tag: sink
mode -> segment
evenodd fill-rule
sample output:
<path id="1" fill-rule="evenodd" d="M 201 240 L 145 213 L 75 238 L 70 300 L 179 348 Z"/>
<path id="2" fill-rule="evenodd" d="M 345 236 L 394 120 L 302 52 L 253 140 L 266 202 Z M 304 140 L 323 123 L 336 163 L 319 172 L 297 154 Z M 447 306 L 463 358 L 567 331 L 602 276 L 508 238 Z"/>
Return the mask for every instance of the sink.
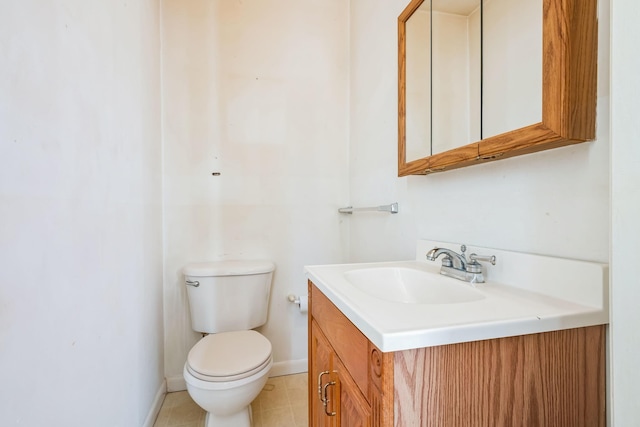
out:
<path id="1" fill-rule="evenodd" d="M 381 267 L 379 268 L 368 268 L 346 271 L 344 275 L 345 279 L 358 289 L 374 297 L 388 301 L 410 304 L 452 304 L 476 301 L 486 298 L 484 294 L 466 283 L 436 274 L 416 269 L 403 267 Z"/>
<path id="2" fill-rule="evenodd" d="M 419 240 L 416 249 L 416 260 L 305 266 L 306 277 L 382 352 L 392 352 L 427 347 L 592 326 L 609 323 L 609 272 L 606 264 L 478 247 L 467 247 L 468 253 L 490 253 L 502 260 L 499 265 L 488 267 L 486 283 L 474 285 L 439 274 L 441 263 L 425 261 L 425 254 L 434 247 L 446 247 L 455 251 L 459 246 L 436 241 Z"/>

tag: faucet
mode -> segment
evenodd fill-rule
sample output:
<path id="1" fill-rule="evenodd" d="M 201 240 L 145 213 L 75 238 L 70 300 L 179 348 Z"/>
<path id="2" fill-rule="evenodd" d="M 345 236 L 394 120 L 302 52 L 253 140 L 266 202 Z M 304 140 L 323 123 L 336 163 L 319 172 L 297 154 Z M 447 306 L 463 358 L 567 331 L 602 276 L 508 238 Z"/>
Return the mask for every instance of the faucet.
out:
<path id="1" fill-rule="evenodd" d="M 482 256 L 472 253 L 469 257 L 468 261 L 465 255 L 466 246 L 462 245 L 460 254 L 447 248 L 432 248 L 426 255 L 427 260 L 431 261 L 435 261 L 439 256 L 444 255 L 440 272 L 440 274 L 451 277 L 471 283 L 483 283 L 484 281 L 482 266 L 478 261 L 485 261 L 495 265 L 496 259 L 495 255 L 489 256 Z"/>
<path id="2" fill-rule="evenodd" d="M 467 261 L 464 252 L 466 248 L 463 244 L 462 254 L 459 254 L 454 251 L 447 248 L 435 248 L 431 250 L 426 254 L 426 258 L 431 261 L 435 261 L 440 255 L 445 255 L 442 260 L 442 265 L 455 268 L 459 270 L 466 270 L 467 266 Z"/>

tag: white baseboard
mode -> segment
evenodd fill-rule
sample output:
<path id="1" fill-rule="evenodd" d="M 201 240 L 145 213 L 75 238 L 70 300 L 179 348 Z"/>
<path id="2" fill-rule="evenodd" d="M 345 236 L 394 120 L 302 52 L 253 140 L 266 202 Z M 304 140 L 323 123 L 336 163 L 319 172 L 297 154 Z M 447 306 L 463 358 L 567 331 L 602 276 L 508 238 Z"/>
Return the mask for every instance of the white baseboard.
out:
<path id="1" fill-rule="evenodd" d="M 186 383 L 183 376 L 179 374 L 179 376 L 168 377 L 166 378 L 167 386 L 167 392 L 172 392 L 183 391 L 187 389 L 186 384 Z"/>
<path id="2" fill-rule="evenodd" d="M 303 359 L 293 360 L 279 362 L 275 362 L 272 367 L 269 376 L 274 377 L 300 373 L 307 372 L 308 370 L 308 358 Z M 173 392 L 182 391 L 186 390 L 186 383 L 183 376 L 179 374 L 179 376 L 166 377 L 166 392 Z"/>
<path id="3" fill-rule="evenodd" d="M 155 396 L 154 400 L 147 416 L 144 422 L 143 427 L 153 427 L 159 412 L 160 412 L 167 390 L 166 381 L 162 381 L 162 382 Z"/>
<path id="4" fill-rule="evenodd" d="M 305 359 L 292 360 L 280 362 L 275 362 L 272 367 L 269 376 L 274 377 L 300 373 L 308 371 L 308 358 L 303 358 Z"/>

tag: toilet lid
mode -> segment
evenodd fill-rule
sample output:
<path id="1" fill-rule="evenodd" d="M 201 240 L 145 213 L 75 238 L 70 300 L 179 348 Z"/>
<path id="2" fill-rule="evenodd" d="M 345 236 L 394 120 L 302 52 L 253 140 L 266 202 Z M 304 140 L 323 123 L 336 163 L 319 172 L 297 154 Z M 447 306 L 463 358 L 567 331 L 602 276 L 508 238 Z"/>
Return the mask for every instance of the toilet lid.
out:
<path id="1" fill-rule="evenodd" d="M 182 271 L 184 275 L 195 277 L 207 277 L 247 275 L 260 274 L 268 273 L 274 271 L 275 267 L 274 263 L 270 261 L 250 260 L 228 260 L 226 261 L 219 261 L 195 263 L 191 263 L 184 266 Z"/>
<path id="2" fill-rule="evenodd" d="M 256 331 L 248 330 L 244 331 L 227 332 L 208 335 L 200 340 L 189 352 L 187 360 L 188 367 L 191 372 L 201 379 L 210 381 L 235 380 L 251 375 L 266 366 L 271 359 L 272 347 L 270 341 Z"/>

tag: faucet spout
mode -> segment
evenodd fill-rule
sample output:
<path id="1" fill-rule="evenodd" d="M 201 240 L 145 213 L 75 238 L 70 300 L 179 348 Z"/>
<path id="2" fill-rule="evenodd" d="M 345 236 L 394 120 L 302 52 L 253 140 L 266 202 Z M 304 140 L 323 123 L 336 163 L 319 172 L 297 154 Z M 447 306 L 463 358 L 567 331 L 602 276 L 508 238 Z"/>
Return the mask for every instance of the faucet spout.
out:
<path id="1" fill-rule="evenodd" d="M 427 260 L 431 261 L 435 261 L 440 255 L 445 255 L 445 258 L 443 260 L 443 265 L 455 268 L 461 270 L 466 270 L 467 266 L 467 262 L 466 258 L 464 254 L 459 254 L 452 250 L 445 248 L 432 248 L 426 255 Z"/>
<path id="2" fill-rule="evenodd" d="M 496 261 L 495 256 L 481 256 L 474 253 L 467 259 L 465 254 L 466 246 L 462 244 L 461 249 L 461 254 L 447 248 L 440 248 L 436 247 L 430 250 L 426 255 L 426 259 L 430 261 L 434 261 L 439 257 L 443 255 L 440 274 L 468 282 L 473 283 L 484 283 L 483 266 L 477 261 L 484 261 L 491 262 L 494 266 Z"/>

